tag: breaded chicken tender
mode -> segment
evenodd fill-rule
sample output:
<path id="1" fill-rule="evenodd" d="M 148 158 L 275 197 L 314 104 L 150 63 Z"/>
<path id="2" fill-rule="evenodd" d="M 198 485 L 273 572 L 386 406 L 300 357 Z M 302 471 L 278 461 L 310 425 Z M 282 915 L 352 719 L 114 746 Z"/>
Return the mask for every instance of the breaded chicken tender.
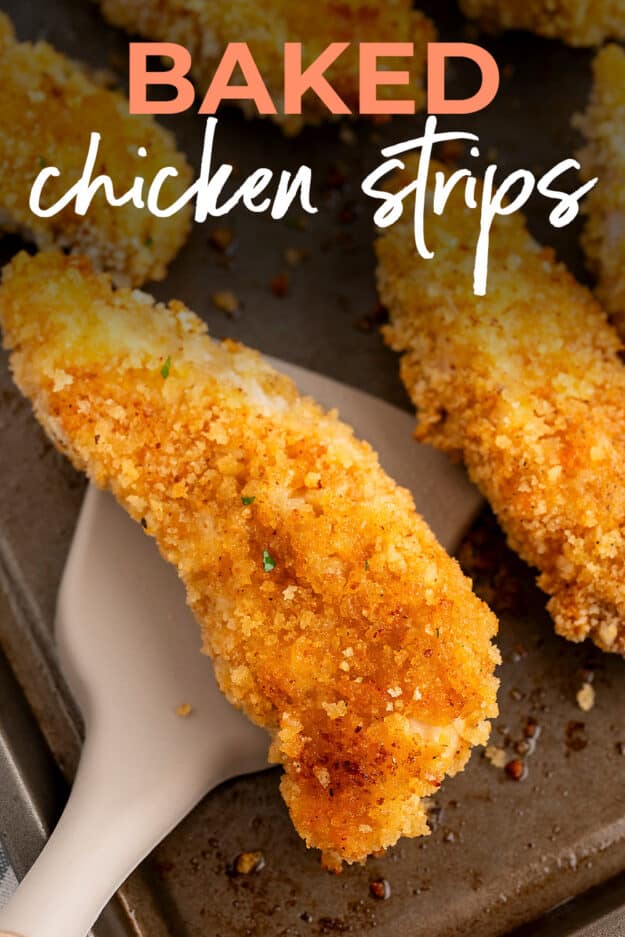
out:
<path id="1" fill-rule="evenodd" d="M 18 232 L 41 248 L 68 248 L 90 257 L 97 267 L 113 272 L 118 282 L 137 286 L 149 279 L 163 279 L 168 265 L 185 241 L 190 225 L 190 207 L 168 219 L 161 219 L 131 205 L 110 207 L 99 190 L 85 216 L 77 215 L 72 204 L 50 218 L 39 218 L 29 208 L 30 189 L 42 168 L 51 165 L 60 169 L 60 177 L 49 179 L 44 190 L 43 207 L 53 205 L 82 175 L 92 131 L 102 135 L 95 175 L 104 172 L 113 178 L 116 192 L 129 190 L 136 174 L 152 178 L 161 167 L 169 165 L 178 169 L 179 178 L 167 180 L 164 198 L 173 199 L 184 192 L 191 180 L 191 171 L 184 156 L 176 150 L 174 137 L 150 118 L 130 116 L 127 99 L 121 94 L 96 85 L 81 69 L 45 43 L 17 43 L 10 20 L 0 12 L 0 85 L 2 89 L 2 118 L 0 122 L 0 227 Z M 142 159 L 136 153 L 142 145 L 148 151 Z"/>
<path id="2" fill-rule="evenodd" d="M 247 42 L 278 110 L 283 97 L 284 67 L 283 44 L 288 41 L 302 42 L 305 64 L 313 60 L 332 42 L 348 42 L 352 44 L 327 71 L 327 78 L 340 96 L 353 111 L 358 112 L 359 81 L 357 43 L 362 42 L 414 42 L 415 52 L 410 69 L 410 82 L 418 109 L 425 103 L 423 79 L 428 43 L 436 38 L 433 24 L 424 14 L 413 9 L 411 0 L 386 0 L 385 4 L 372 0 L 322 0 L 316 3 L 295 3 L 290 0 L 236 0 L 228 4 L 219 0 L 98 0 L 104 14 L 112 24 L 149 39 L 179 42 L 191 52 L 193 60 L 192 74 L 201 93 L 205 94 L 221 55 L 229 42 Z M 304 123 L 316 124 L 329 116 L 326 108 L 313 93 L 304 96 L 302 117 L 279 114 L 272 118 L 288 133 L 297 133 Z M 397 88 L 380 86 L 378 97 L 397 98 Z M 247 115 L 257 115 L 253 104 L 241 103 Z"/>
<path id="3" fill-rule="evenodd" d="M 460 5 L 466 16 L 478 20 L 485 29 L 492 31 L 515 29 L 524 29 L 549 38 L 558 38 L 573 46 L 597 46 L 607 39 L 625 39 L 625 8 L 621 0 L 550 0 L 460 0 Z"/>
<path id="4" fill-rule="evenodd" d="M 384 337 L 402 355 L 401 374 L 419 414 L 418 438 L 465 460 L 470 475 L 492 505 L 513 549 L 541 572 L 537 583 L 551 597 L 548 606 L 559 634 L 576 642 L 590 636 L 603 650 L 625 653 L 625 369 L 619 359 L 620 340 L 591 294 L 531 238 L 519 213 L 498 219 L 492 232 L 488 294 L 478 298 L 473 291 L 473 258 L 479 220 L 466 207 L 461 189 L 456 189 L 442 216 L 430 215 L 426 226 L 428 245 L 436 254 L 431 261 L 421 261 L 415 253 L 411 219 L 404 217 L 378 241 L 379 291 L 392 319 Z M 415 175 L 414 164 L 393 182 L 398 189 Z"/>
<path id="5" fill-rule="evenodd" d="M 588 219 L 583 238 L 583 245 L 591 268 L 598 278 L 598 297 L 611 316 L 621 335 L 625 336 L 625 53 L 621 47 L 610 44 L 598 54 L 594 63 L 594 81 L 591 99 L 586 113 L 574 121 L 589 141 L 580 155 L 583 176 L 587 179 L 598 177 L 598 183 L 586 200 L 585 209 Z"/>
<path id="6" fill-rule="evenodd" d="M 108 278 L 94 274 L 86 260 L 45 253 L 31 259 L 22 253 L 5 270 L 0 295 L 0 317 L 16 383 L 33 402 L 36 415 L 55 444 L 101 488 L 110 488 L 124 507 L 156 540 L 163 556 L 178 568 L 224 694 L 273 736 L 270 757 L 284 766 L 282 792 L 296 827 L 309 846 L 320 848 L 329 867 L 359 860 L 405 836 L 427 833 L 423 798 L 465 765 L 472 745 L 485 742 L 496 707 L 495 617 L 473 593 L 457 563 L 447 556 L 416 511 L 411 497 L 384 473 L 374 452 L 331 412 L 327 414 L 253 352 L 235 343 L 212 341 L 200 319 L 178 302 L 158 306 L 144 293 L 112 289 Z"/>

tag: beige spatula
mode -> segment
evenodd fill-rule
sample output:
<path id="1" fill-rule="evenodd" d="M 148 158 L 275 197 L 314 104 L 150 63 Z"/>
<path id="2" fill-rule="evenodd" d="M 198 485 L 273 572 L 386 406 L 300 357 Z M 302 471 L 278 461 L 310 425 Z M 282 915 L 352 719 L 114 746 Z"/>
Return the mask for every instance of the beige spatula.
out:
<path id="1" fill-rule="evenodd" d="M 58 652 L 65 677 L 83 712 L 87 734 L 70 801 L 48 844 L 6 908 L 0 914 L 0 929 L 24 937 L 85 937 L 104 905 L 132 870 L 202 797 L 225 779 L 265 768 L 268 737 L 228 704 L 215 683 L 210 660 L 199 653 L 199 630 L 185 604 L 184 590 L 173 569 L 160 558 L 155 545 L 108 495 L 90 488 L 83 507 L 59 595 L 56 628 Z M 300 389 L 328 407 L 338 407 L 342 417 L 375 446 L 385 469 L 414 493 L 417 506 L 446 548 L 453 550 L 481 504 L 480 497 L 461 471 L 436 451 L 413 443 L 414 417 L 368 395 L 282 362 L 273 364 L 294 378 Z M 180 706 L 192 708 L 186 719 L 176 713 Z"/>

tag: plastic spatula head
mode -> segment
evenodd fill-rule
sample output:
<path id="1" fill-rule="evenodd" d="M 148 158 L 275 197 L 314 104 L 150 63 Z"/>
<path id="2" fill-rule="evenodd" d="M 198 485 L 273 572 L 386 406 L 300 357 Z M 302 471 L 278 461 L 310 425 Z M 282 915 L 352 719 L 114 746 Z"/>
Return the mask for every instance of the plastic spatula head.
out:
<path id="1" fill-rule="evenodd" d="M 82 510 L 60 592 L 57 616 L 57 643 L 62 670 L 84 716 L 87 737 L 70 801 L 51 839 L 7 908 L 0 915 L 0 928 L 23 937 L 84 937 L 110 897 L 132 870 L 204 795 L 225 779 L 265 768 L 269 738 L 229 704 L 216 685 L 210 660 L 200 653 L 199 629 L 186 605 L 184 591 L 174 569 L 162 560 L 155 545 L 109 496 L 90 488 Z M 376 448 L 386 471 L 413 492 L 417 506 L 447 549 L 453 550 L 481 504 L 480 497 L 461 471 L 439 453 L 411 441 L 415 418 L 370 396 L 320 376 L 277 361 L 276 367 L 294 378 L 300 389 L 327 407 L 337 407 L 343 419 Z"/>

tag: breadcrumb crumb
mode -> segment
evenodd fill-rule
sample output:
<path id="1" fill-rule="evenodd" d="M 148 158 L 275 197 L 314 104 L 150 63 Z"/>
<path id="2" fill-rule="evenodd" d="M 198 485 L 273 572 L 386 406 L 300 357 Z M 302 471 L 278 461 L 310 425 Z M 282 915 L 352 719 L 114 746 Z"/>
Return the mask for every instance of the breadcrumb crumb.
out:
<path id="1" fill-rule="evenodd" d="M 308 844 L 320 848 L 326 865 L 334 869 L 386 847 L 402 835 L 415 836 L 428 832 L 423 799 L 466 764 L 472 746 L 488 740 L 490 718 L 497 714 L 494 668 L 500 657 L 491 642 L 497 619 L 473 593 L 457 562 L 447 556 L 416 511 L 411 497 L 382 471 L 375 453 L 332 413 L 326 413 L 253 352 L 233 342 L 214 342 L 200 319 L 178 302 L 150 305 L 92 272 L 88 261 L 45 252 L 32 258 L 20 253 L 5 270 L 0 295 L 0 318 L 16 384 L 32 399 L 36 415 L 57 446 L 100 487 L 110 488 L 136 521 L 144 520 L 164 556 L 178 568 L 224 694 L 273 735 L 270 758 L 284 766 L 282 792 L 296 827 Z M 388 688 L 401 689 L 406 702 L 403 712 L 387 712 Z M 55 391 L 54 374 L 60 367 L 73 379 Z M 158 365 L 169 354 L 175 363 L 164 382 Z M 304 480 L 310 471 L 318 472 L 324 484 L 308 488 Z M 272 573 L 263 572 L 263 550 L 276 561 Z M 242 491 L 255 493 L 252 507 L 241 505 Z M 416 684 L 423 695 L 418 702 L 410 700 Z M 348 658 L 349 673 L 338 668 Z"/>
<path id="2" fill-rule="evenodd" d="M 229 316 L 235 315 L 239 310 L 239 301 L 235 294 L 231 291 L 218 291 L 212 295 L 212 300 L 215 307 L 222 312 Z"/>
<path id="3" fill-rule="evenodd" d="M 502 770 L 506 767 L 507 757 L 506 753 L 503 748 L 493 745 L 488 745 L 485 750 L 485 758 L 495 767 Z"/>
<path id="4" fill-rule="evenodd" d="M 595 690 L 591 683 L 585 682 L 576 695 L 577 704 L 582 711 L 587 712 L 591 711 L 594 707 L 595 703 Z"/>

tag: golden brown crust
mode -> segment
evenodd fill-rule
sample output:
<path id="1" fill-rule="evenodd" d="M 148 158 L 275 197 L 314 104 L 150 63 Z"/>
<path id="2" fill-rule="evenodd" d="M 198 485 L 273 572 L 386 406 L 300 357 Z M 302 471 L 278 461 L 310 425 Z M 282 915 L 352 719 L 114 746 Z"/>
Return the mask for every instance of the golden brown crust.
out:
<path id="1" fill-rule="evenodd" d="M 127 99 L 119 93 L 97 86 L 84 71 L 45 43 L 16 43 L 10 20 L 0 12 L 0 81 L 3 97 L 0 127 L 0 222 L 3 228 L 22 233 L 40 247 L 65 247 L 89 256 L 96 266 L 114 273 L 117 281 L 138 285 L 149 279 L 162 279 L 167 267 L 186 239 L 190 224 L 190 207 L 169 219 L 160 219 L 131 205 L 110 208 L 99 191 L 85 217 L 78 216 L 71 205 L 52 218 L 39 218 L 31 212 L 28 202 L 31 187 L 42 167 L 52 165 L 61 169 L 61 176 L 46 183 L 44 207 L 56 202 L 82 174 L 91 132 L 102 133 L 97 170 L 112 176 L 118 196 L 130 188 L 136 175 L 144 175 L 150 181 L 162 166 L 176 166 L 180 178 L 168 181 L 162 198 L 174 200 L 191 182 L 191 170 L 184 156 L 177 151 L 172 135 L 150 118 L 129 116 Z M 136 155 L 138 147 L 145 146 L 149 153 L 143 160 Z"/>
<path id="2" fill-rule="evenodd" d="M 475 596 L 456 562 L 446 555 L 414 508 L 411 497 L 382 472 L 375 453 L 332 413 L 325 413 L 254 353 L 238 345 L 210 340 L 201 321 L 177 302 L 162 307 L 138 292 L 112 291 L 107 278 L 94 276 L 85 260 L 44 253 L 32 259 L 20 254 L 5 271 L 0 294 L 0 316 L 16 382 L 33 401 L 37 416 L 58 446 L 99 486 L 111 488 L 133 517 L 144 522 L 165 557 L 178 567 L 224 693 L 273 736 L 272 757 L 286 768 L 281 788 L 297 828 L 308 844 L 323 849 L 328 864 L 356 861 L 404 836 L 428 832 L 421 798 L 437 788 L 445 775 L 463 768 L 473 744 L 485 741 L 495 708 L 496 618 Z"/>
<path id="3" fill-rule="evenodd" d="M 228 42 L 244 41 L 248 43 L 265 82 L 279 111 L 283 95 L 283 44 L 287 41 L 301 41 L 309 62 L 332 42 L 349 42 L 353 44 L 326 73 L 337 92 L 354 112 L 358 111 L 358 42 L 414 42 L 415 50 L 410 79 L 418 109 L 423 106 L 425 99 L 423 80 L 428 42 L 435 40 L 434 25 L 421 12 L 413 10 L 410 0 L 386 0 L 385 4 L 370 0 L 322 0 L 316 3 L 294 3 L 290 0 L 267 0 L 263 3 L 251 2 L 224 3 L 219 0 L 98 0 L 104 14 L 112 24 L 151 39 L 180 42 L 193 55 L 193 74 L 202 95 L 206 92 L 216 65 Z M 318 123 L 329 116 L 326 107 L 312 94 L 305 97 L 303 117 L 278 115 L 274 118 L 288 134 L 298 132 L 303 123 Z M 378 95 L 392 98 L 400 96 L 396 87 L 381 87 Z M 255 107 L 242 104 L 247 115 L 256 115 Z"/>
<path id="4" fill-rule="evenodd" d="M 419 411 L 419 438 L 464 459 L 471 476 L 490 501 L 515 551 L 540 570 L 539 585 L 551 596 L 549 607 L 559 633 L 575 642 L 590 636 L 603 649 L 625 653 L 625 485 L 622 467 L 625 463 L 625 370 L 619 358 L 620 340 L 590 293 L 530 237 L 519 214 L 498 220 L 492 234 L 488 296 L 476 298 L 471 287 L 477 227 L 476 212 L 466 210 L 461 192 L 452 196 L 443 216 L 427 218 L 428 241 L 436 257 L 427 263 L 416 258 L 410 218 L 405 217 L 378 241 L 380 294 L 390 313 L 391 323 L 385 332 L 388 343 L 402 354 L 401 375 Z M 406 175 L 415 178 L 412 165 Z"/>
<path id="5" fill-rule="evenodd" d="M 573 46 L 588 46 L 597 45 L 609 38 L 625 38 L 625 11 L 620 0 L 545 0 L 459 0 L 465 16 L 479 20 L 483 27 L 491 31 L 514 29 L 525 29 L 549 38 L 558 38 Z"/>
<path id="6" fill-rule="evenodd" d="M 600 51 L 595 59 L 593 67 L 594 80 L 592 94 L 586 113 L 574 121 L 587 138 L 587 145 L 580 155 L 583 177 L 587 179 L 598 177 L 598 183 L 586 199 L 585 208 L 588 218 L 583 237 L 583 245 L 591 268 L 598 276 L 597 295 L 621 333 L 625 336 L 625 149 L 622 129 L 625 125 L 625 52 L 619 46 L 609 45 Z"/>

